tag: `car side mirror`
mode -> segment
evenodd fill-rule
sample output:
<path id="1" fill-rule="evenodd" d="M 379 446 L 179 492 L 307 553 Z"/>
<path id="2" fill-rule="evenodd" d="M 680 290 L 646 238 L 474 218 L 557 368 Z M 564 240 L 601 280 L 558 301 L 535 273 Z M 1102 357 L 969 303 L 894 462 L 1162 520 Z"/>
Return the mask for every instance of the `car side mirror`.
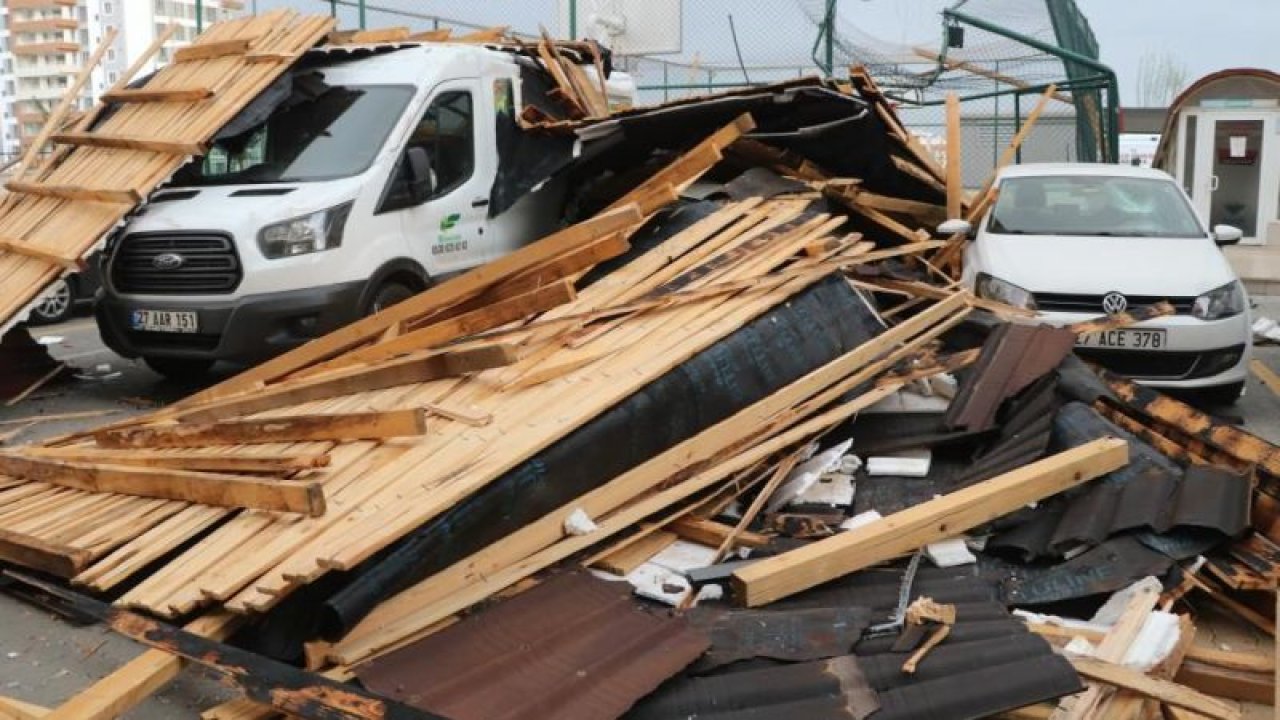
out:
<path id="1" fill-rule="evenodd" d="M 959 234 L 967 237 L 971 235 L 973 228 L 972 224 L 968 220 L 957 218 L 953 218 L 945 221 L 937 226 L 937 234 L 944 236 L 951 236 Z"/>
<path id="2" fill-rule="evenodd" d="M 406 168 L 410 195 L 415 203 L 425 202 L 431 196 L 433 189 L 432 176 L 429 156 L 425 148 L 415 146 L 408 149 L 406 156 Z"/>
<path id="3" fill-rule="evenodd" d="M 1243 238 L 1243 233 L 1242 229 L 1232 226 L 1223 224 L 1213 226 L 1213 238 L 1216 244 L 1220 246 L 1233 245 L 1239 242 Z"/>

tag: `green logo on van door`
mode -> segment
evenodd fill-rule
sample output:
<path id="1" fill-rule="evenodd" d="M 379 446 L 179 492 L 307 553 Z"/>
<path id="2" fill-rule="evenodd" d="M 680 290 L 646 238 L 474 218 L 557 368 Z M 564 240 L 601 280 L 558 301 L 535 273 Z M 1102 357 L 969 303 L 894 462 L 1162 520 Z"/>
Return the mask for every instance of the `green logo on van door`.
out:
<path id="1" fill-rule="evenodd" d="M 453 229 L 460 219 L 460 213 L 453 213 L 442 218 L 440 224 L 440 231 L 443 232 Z"/>

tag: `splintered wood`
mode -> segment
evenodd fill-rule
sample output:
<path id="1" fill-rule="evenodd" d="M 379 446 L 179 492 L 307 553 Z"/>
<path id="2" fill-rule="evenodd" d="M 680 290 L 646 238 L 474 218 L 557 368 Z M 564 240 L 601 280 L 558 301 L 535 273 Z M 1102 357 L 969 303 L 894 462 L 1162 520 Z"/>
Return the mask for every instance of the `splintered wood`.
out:
<path id="1" fill-rule="evenodd" d="M 103 105 L 93 109 L 71 131 L 58 132 L 63 116 L 55 113 L 32 145 L 25 162 L 6 186 L 10 192 L 0 203 L 0 333 L 7 331 L 54 280 L 88 256 L 137 204 L 205 146 L 216 132 L 292 64 L 293 59 L 325 37 L 334 21 L 326 16 L 301 16 L 290 10 L 279 10 L 262 15 L 218 24 L 202 35 L 195 44 L 177 51 L 173 64 L 157 72 L 142 88 L 124 89 L 132 77 L 124 77 L 104 99 L 123 104 L 90 131 L 91 120 L 102 115 Z M 36 166 L 35 155 L 48 140 L 61 147 L 42 165 Z M 251 60 L 246 53 L 270 53 L 275 60 Z M 78 96 L 78 88 L 71 87 L 67 98 Z M 110 35 L 99 51 L 107 51 Z"/>

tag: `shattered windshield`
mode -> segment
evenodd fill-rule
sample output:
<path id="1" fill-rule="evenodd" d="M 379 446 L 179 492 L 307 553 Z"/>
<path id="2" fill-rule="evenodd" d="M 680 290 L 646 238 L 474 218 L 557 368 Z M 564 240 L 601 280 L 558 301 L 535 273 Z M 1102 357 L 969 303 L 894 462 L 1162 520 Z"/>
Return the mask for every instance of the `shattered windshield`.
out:
<path id="1" fill-rule="evenodd" d="M 1007 178 L 1000 185 L 999 195 L 988 230 L 998 234 L 1152 237 L 1201 237 L 1205 235 L 1196 217 L 1174 182 L 1157 179 L 1110 176 L 1071 176 L 1021 177 Z"/>
<path id="2" fill-rule="evenodd" d="M 277 110 L 265 122 L 235 137 L 220 139 L 201 162 L 188 165 L 175 180 L 177 185 L 225 185 L 315 181 L 346 177 L 360 173 L 369 167 L 413 95 L 413 88 L 408 86 L 332 86 L 317 97 Z"/>

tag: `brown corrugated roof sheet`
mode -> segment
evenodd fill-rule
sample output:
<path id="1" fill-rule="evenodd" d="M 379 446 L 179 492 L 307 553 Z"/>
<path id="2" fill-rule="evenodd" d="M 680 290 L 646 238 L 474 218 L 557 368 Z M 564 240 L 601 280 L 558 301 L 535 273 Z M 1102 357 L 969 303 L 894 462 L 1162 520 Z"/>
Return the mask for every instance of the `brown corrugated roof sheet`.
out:
<path id="1" fill-rule="evenodd" d="M 641 607 L 632 597 L 628 583 L 612 583 L 576 572 L 553 577 L 537 587 L 468 618 L 457 624 L 357 669 L 357 676 L 371 689 L 411 705 L 457 720 L 544 720 L 600 720 L 617 718 L 638 700 L 699 657 L 708 647 L 707 639 L 689 628 L 685 621 Z"/>

